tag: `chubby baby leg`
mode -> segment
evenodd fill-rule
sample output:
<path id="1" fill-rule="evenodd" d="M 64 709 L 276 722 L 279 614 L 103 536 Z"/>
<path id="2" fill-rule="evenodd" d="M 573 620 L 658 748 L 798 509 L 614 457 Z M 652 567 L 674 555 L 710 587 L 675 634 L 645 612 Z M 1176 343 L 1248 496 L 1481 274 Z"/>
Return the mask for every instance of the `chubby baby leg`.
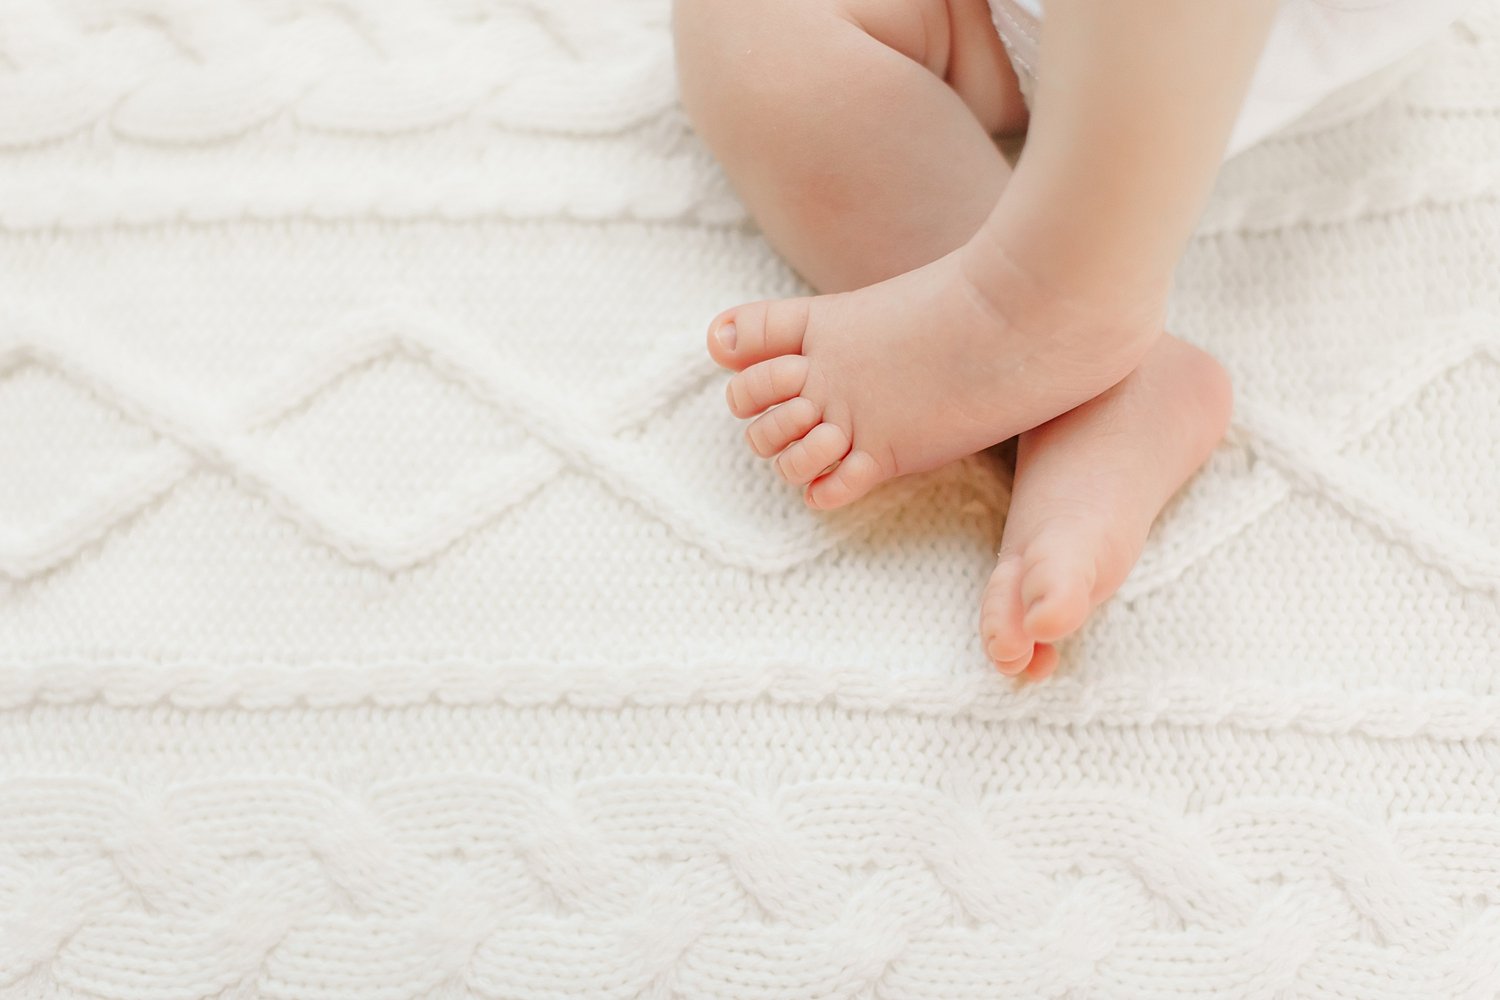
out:
<path id="1" fill-rule="evenodd" d="M 920 266 L 952 250 L 978 228 L 993 207 L 1009 172 L 996 153 L 989 133 L 1017 132 L 1025 126 L 1025 105 L 983 0 L 676 0 L 674 19 L 679 76 L 685 108 L 772 245 L 820 292 L 854 289 Z"/>
<path id="2" fill-rule="evenodd" d="M 726 311 L 711 324 L 709 350 L 719 363 L 740 373 L 730 385 L 730 407 L 743 418 L 791 400 L 804 417 L 785 446 L 773 464 L 784 479 L 805 486 L 809 504 L 826 509 L 853 502 L 885 479 L 936 467 L 1030 429 L 1108 390 L 1137 366 L 1160 333 L 1170 275 L 1209 188 L 1274 5 L 1268 0 L 1219 5 L 1185 0 L 1151 0 L 1119 5 L 1077 0 L 1050 2 L 1041 44 L 1034 115 L 1020 163 L 994 208 L 961 247 L 927 264 L 852 292 L 747 305 Z M 983 127 L 930 129 L 907 136 L 893 124 L 867 160 L 834 141 L 848 169 L 876 179 L 872 194 L 912 171 L 885 171 L 889 144 L 904 138 L 903 164 L 971 163 Z M 917 193 L 917 227 L 951 226 L 963 184 L 938 192 L 921 183 L 878 202 L 888 209 Z M 909 110 L 905 97 L 855 78 L 844 87 L 853 97 L 834 106 L 878 104 Z M 770 134 L 773 145 L 800 148 L 815 136 Z M 819 126 L 837 137 L 841 119 L 836 116 Z M 945 92 L 929 72 L 935 100 Z M 958 113 L 964 102 L 954 99 L 942 105 Z"/>
<path id="3" fill-rule="evenodd" d="M 801 6 L 786 17 L 809 18 L 824 34 L 804 30 L 780 49 L 761 23 L 738 24 L 735 6 L 708 0 L 679 0 L 677 26 L 686 102 L 758 219 L 820 291 L 860 287 L 942 258 L 964 245 L 991 211 L 1012 173 L 987 136 L 1025 123 L 1012 73 L 987 61 L 1001 56 L 989 23 L 975 24 L 984 7 L 955 0 L 954 15 L 987 44 L 950 47 L 941 59 L 916 32 L 850 35 L 844 7 Z M 1023 435 L 1015 494 L 1005 533 L 1005 557 L 985 595 L 983 636 L 988 653 L 1006 672 L 1038 677 L 1052 670 L 1057 656 L 1047 641 L 1071 633 L 1091 605 L 1106 597 L 1132 565 L 1160 506 L 1223 433 L 1228 383 L 1213 360 L 1166 335 L 1155 342 L 1141 369 L 1098 401 Z M 821 406 L 803 393 L 810 374 L 802 350 L 807 317 L 765 303 L 741 308 L 748 332 L 726 347 L 716 339 L 715 358 L 744 374 L 730 384 L 731 407 L 746 414 L 785 398 L 749 426 L 750 447 L 793 477 L 816 473 L 813 444 L 840 446 Z M 852 496 L 863 459 L 845 459 L 808 496 Z M 719 76 L 718 62 L 747 46 L 767 46 L 779 73 L 751 73 L 736 56 Z M 931 336 L 912 345 L 919 375 L 922 351 L 944 353 L 942 330 L 932 323 Z M 776 0 L 754 0 L 743 9 L 750 23 L 766 17 Z M 969 80 L 997 80 L 1002 98 L 991 105 Z M 843 195 L 840 212 L 831 212 L 812 196 L 819 191 Z M 857 82 L 873 78 L 887 99 L 869 102 Z M 829 45 L 844 55 L 860 55 L 829 74 Z M 786 141 L 788 115 L 801 144 Z M 1142 448 L 1152 452 L 1153 462 L 1132 461 Z M 789 207 L 777 201 L 786 191 L 798 196 Z M 1121 494 L 1133 498 L 1128 505 L 1109 502 Z M 1191 430 L 1186 434 L 1163 433 L 1163 427 Z M 1030 602 L 1040 609 L 1026 622 Z"/>

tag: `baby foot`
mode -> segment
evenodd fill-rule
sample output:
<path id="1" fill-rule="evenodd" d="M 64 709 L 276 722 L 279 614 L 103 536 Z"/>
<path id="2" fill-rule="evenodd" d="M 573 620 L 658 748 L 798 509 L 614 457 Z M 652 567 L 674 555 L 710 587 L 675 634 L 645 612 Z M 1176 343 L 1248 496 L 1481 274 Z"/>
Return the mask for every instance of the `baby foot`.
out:
<path id="1" fill-rule="evenodd" d="M 718 316 L 709 327 L 709 351 L 718 363 L 737 372 L 726 390 L 730 409 L 737 417 L 758 417 L 746 430 L 754 453 L 771 459 L 783 479 L 806 488 L 807 504 L 823 510 L 848 504 L 890 477 L 930 469 L 1000 442 L 1073 408 L 1115 384 L 1134 367 L 1159 333 L 1162 296 L 1154 289 L 1136 302 L 1087 303 L 1046 293 L 992 241 L 979 239 L 924 267 L 854 292 L 741 305 Z"/>
<path id="2" fill-rule="evenodd" d="M 1170 336 L 1163 336 L 1131 375 L 1104 394 L 1020 437 L 1015 483 L 999 559 L 981 601 L 981 634 L 986 653 L 1003 673 L 1037 679 L 1051 672 L 1057 660 L 1050 644 L 1074 632 L 1093 609 L 1117 590 L 1141 553 L 1150 527 L 1166 502 L 1208 457 L 1228 424 L 1231 392 L 1227 374 L 1208 354 Z"/>

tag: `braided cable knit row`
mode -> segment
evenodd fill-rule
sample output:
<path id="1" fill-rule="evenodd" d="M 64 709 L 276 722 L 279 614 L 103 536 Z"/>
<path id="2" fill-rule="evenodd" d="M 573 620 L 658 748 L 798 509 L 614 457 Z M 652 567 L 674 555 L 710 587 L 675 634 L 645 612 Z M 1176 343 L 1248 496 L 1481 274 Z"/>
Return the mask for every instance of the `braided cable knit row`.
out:
<path id="1" fill-rule="evenodd" d="M 1484 0 L 1434 50 L 1230 162 L 1180 269 L 1169 328 L 1223 360 L 1238 392 L 1231 436 L 1164 514 L 1131 578 L 1064 649 L 1058 676 L 1016 689 L 985 666 L 972 620 L 1009 501 L 1007 459 L 985 456 L 893 485 L 834 518 L 809 512 L 744 451 L 701 346 L 703 324 L 718 308 L 801 287 L 754 231 L 675 101 L 667 0 L 9 0 L 0 4 L 0 659 L 0 1000 L 559 998 L 942 1000 L 1003 997 L 1492 997 L 1500 995 L 1500 528 L 1500 289 L 1492 269 L 1500 196 L 1500 2 Z"/>
<path id="2" fill-rule="evenodd" d="M 0 42 L 11 71 L 0 76 L 0 148 L 24 148 L 63 141 L 81 132 L 107 130 L 116 141 L 152 144 L 227 142 L 285 119 L 304 129 L 379 136 L 427 130 L 463 119 L 494 127 L 557 131 L 564 134 L 611 132 L 674 110 L 676 102 L 664 3 L 628 2 L 600 5 L 574 2 L 414 3 L 409 0 L 286 0 L 272 5 L 229 0 L 197 5 L 170 0 L 92 0 L 75 4 L 12 0 L 0 12 Z"/>
<path id="3" fill-rule="evenodd" d="M 416 774 L 356 793 L 302 778 L 242 777 L 139 793 L 107 779 L 0 783 L 6 849 L 0 859 L 7 924 L 0 942 L 0 990 L 43 971 L 63 990 L 102 996 L 200 995 L 245 988 L 286 996 L 418 995 L 448 981 L 483 996 L 640 996 L 664 981 L 680 994 L 711 997 L 825 995 L 981 996 L 996 988 L 1056 997 L 1088 983 L 1127 995 L 1242 995 L 1351 990 L 1378 979 L 1383 996 L 1404 997 L 1451 985 L 1454 995 L 1480 995 L 1500 985 L 1500 920 L 1467 912 L 1463 898 L 1500 891 L 1500 819 L 1457 813 L 1412 814 L 1378 826 L 1331 802 L 1251 797 L 1185 816 L 1108 791 L 986 795 L 969 802 L 895 783 L 816 782 L 784 784 L 770 800 L 719 777 L 659 775 L 549 789 L 521 779 Z M 1303 873 L 1297 885 L 1280 886 L 1263 876 L 1281 867 Z"/>

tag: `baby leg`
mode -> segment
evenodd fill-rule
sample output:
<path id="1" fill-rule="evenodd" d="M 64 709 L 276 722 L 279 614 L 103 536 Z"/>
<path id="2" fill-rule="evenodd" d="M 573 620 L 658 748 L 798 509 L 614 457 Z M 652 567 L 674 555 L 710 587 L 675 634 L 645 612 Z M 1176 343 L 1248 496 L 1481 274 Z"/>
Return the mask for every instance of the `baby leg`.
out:
<path id="1" fill-rule="evenodd" d="M 975 232 L 994 206 L 1009 171 L 997 154 L 989 133 L 1020 131 L 1026 116 L 1013 73 L 982 0 L 677 0 L 674 17 L 679 76 L 685 108 L 772 245 L 817 289 L 830 292 L 860 287 L 920 266 L 952 250 Z"/>
<path id="2" fill-rule="evenodd" d="M 714 66 L 747 43 L 728 29 L 732 6 L 711 0 L 679 1 L 677 22 L 686 101 L 711 144 L 739 156 L 725 166 L 772 238 L 821 291 L 859 287 L 938 259 L 964 244 L 990 212 L 1011 173 L 985 132 L 1017 127 L 1025 121 L 1008 63 L 983 74 L 955 69 L 955 54 L 927 66 L 915 34 L 900 40 L 914 57 L 870 36 L 847 49 L 865 56 L 864 73 L 831 82 L 813 32 L 801 31 L 775 79 L 714 74 Z M 1180 486 L 1223 432 L 1228 406 L 1228 380 L 1211 358 L 1166 335 L 1149 352 L 1141 368 L 1102 397 L 1022 436 L 1016 483 L 1002 557 L 985 595 L 982 634 L 987 652 L 1007 672 L 1043 677 L 1057 662 L 1048 640 L 1073 632 L 1091 607 L 1111 594 L 1133 564 L 1160 506 Z M 759 418 L 746 433 L 753 448 L 767 457 L 818 420 L 792 399 Z M 896 128 L 885 106 L 834 97 L 854 80 L 874 77 L 876 67 L 889 72 L 887 97 L 904 115 Z M 967 80 L 977 75 L 1001 81 L 1006 92 L 992 103 L 943 77 Z M 741 367 L 766 358 L 765 345 L 745 344 L 719 357 Z M 800 146 L 787 143 L 776 95 L 795 110 Z M 847 196 L 833 216 L 812 197 L 820 186 Z M 850 42 L 842 15 L 823 25 L 841 46 Z M 816 94 L 784 91 L 803 73 Z M 1003 58 L 998 49 L 973 47 L 956 54 Z M 780 202 L 784 192 L 804 195 L 797 212 Z M 1027 602 L 1040 605 L 1030 621 L 1037 635 L 1026 628 Z M 925 111 L 906 99 L 920 93 L 929 99 Z M 911 179 L 910 195 L 896 188 L 894 178 Z M 987 22 L 974 29 L 987 40 L 995 38 Z M 828 113 L 835 99 L 845 102 L 842 116 Z M 744 92 L 747 118 L 736 121 Z M 760 33 L 755 44 L 772 44 Z"/>
<path id="3" fill-rule="evenodd" d="M 710 326 L 710 354 L 740 374 L 730 381 L 729 404 L 738 417 L 752 417 L 780 402 L 793 405 L 753 447 L 776 448 L 775 469 L 820 509 L 848 504 L 892 476 L 930 469 L 1025 431 L 1106 391 L 1136 366 L 1160 334 L 1169 275 L 1212 181 L 1235 111 L 1269 22 L 1270 0 L 1208 5 L 1194 0 L 1144 0 L 1129 4 L 1058 0 L 1048 3 L 1038 70 L 1035 116 L 1013 182 L 966 244 L 930 263 L 852 292 L 745 305 L 723 312 Z M 889 193 L 914 175 L 910 163 L 929 169 L 958 163 L 970 177 L 983 126 L 957 127 L 960 108 L 929 70 L 930 107 L 950 108 L 942 129 L 928 128 L 901 91 L 886 92 L 890 77 L 859 78 L 839 92 L 796 95 L 839 110 L 871 101 L 897 109 L 881 143 L 865 143 L 865 128 L 884 119 L 869 108 L 856 119 L 798 112 L 799 130 L 811 119 L 831 137 L 818 145 L 818 134 L 777 128 L 776 110 L 745 125 L 753 140 L 730 151 L 731 170 L 760 146 L 766 164 L 779 155 L 810 162 L 842 192 L 856 176 L 883 213 L 914 203 L 918 231 L 953 222 L 942 198 L 967 189 L 945 172 L 943 191 L 926 184 Z M 783 188 L 742 185 L 756 210 L 776 224 Z M 793 218 L 817 219 L 795 197 Z M 897 138 L 909 140 L 900 159 L 888 159 Z M 861 230 L 837 233 L 841 242 L 862 240 Z M 846 203 L 828 196 L 837 217 Z"/>

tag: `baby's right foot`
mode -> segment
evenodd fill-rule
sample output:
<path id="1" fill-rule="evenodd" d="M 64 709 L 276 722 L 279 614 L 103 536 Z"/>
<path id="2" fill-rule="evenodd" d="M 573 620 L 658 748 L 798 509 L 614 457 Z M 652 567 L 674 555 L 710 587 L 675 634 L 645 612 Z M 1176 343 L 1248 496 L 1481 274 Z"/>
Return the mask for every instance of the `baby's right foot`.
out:
<path id="1" fill-rule="evenodd" d="M 1093 609 L 1117 590 L 1140 555 L 1150 527 L 1163 506 L 1209 455 L 1224 433 L 1229 417 L 1231 391 L 1226 373 L 1207 353 L 1164 334 L 1135 371 L 1108 392 L 1020 437 L 1013 494 L 998 561 L 982 600 L 981 633 L 986 653 L 1002 672 L 1037 679 L 1050 672 L 1057 658 L 1050 644 L 1076 631 Z"/>
<path id="2" fill-rule="evenodd" d="M 739 417 L 758 417 L 747 430 L 749 445 L 790 483 L 806 486 L 807 504 L 823 510 L 848 504 L 890 477 L 930 469 L 1003 441 L 1069 410 L 1114 385 L 1135 367 L 1160 332 L 1165 287 L 1146 289 L 1129 300 L 1116 293 L 1106 302 L 1065 297 L 1042 287 L 995 242 L 980 235 L 964 247 L 928 265 L 857 291 L 799 299 L 752 303 L 724 312 L 710 325 L 709 351 L 718 363 L 738 372 L 727 386 L 730 409 Z"/>

